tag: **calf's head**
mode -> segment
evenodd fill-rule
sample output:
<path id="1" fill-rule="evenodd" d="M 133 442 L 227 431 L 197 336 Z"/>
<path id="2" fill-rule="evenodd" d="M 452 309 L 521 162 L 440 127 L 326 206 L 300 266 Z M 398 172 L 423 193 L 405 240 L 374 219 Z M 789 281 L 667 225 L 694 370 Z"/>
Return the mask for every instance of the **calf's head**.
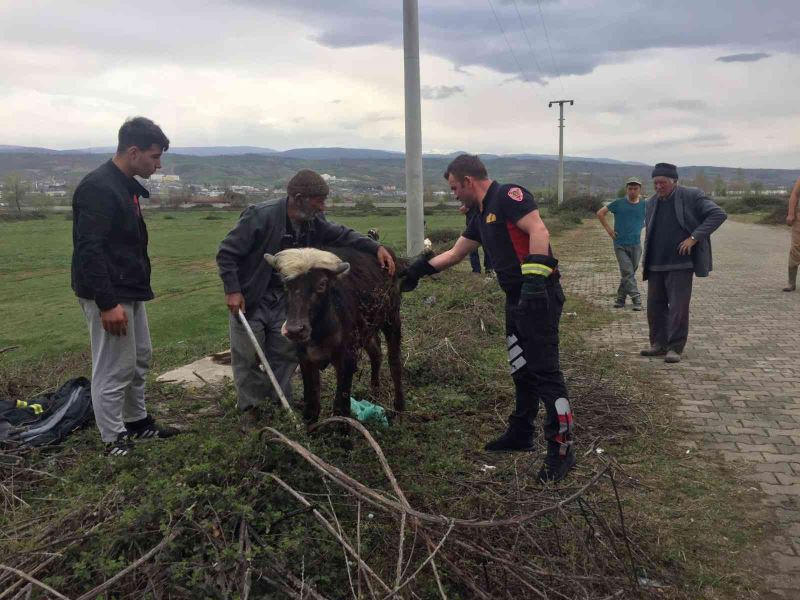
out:
<path id="1" fill-rule="evenodd" d="M 265 254 L 264 258 L 282 278 L 287 294 L 287 319 L 282 329 L 283 335 L 295 343 L 304 343 L 310 339 L 314 319 L 326 306 L 329 300 L 328 296 L 331 285 L 336 278 L 346 275 L 350 267 L 349 263 L 341 261 L 337 256 L 329 252 L 311 248 L 286 249 L 274 255 Z"/>

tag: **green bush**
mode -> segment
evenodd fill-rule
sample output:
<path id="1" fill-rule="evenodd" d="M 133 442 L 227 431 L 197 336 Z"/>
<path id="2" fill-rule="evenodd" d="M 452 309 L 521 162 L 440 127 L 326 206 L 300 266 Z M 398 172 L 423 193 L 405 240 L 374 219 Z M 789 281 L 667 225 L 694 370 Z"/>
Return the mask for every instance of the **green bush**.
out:
<path id="1" fill-rule="evenodd" d="M 787 198 L 780 196 L 745 195 L 740 197 L 729 197 L 719 203 L 728 212 L 734 214 L 743 214 L 755 212 L 771 211 L 777 209 L 783 209 L 784 214 L 786 210 Z"/>
<path id="2" fill-rule="evenodd" d="M 757 221 L 759 224 L 772 225 L 780 225 L 785 223 L 787 215 L 787 207 L 775 207 L 772 211 Z"/>
<path id="3" fill-rule="evenodd" d="M 426 237 L 435 245 L 452 245 L 458 238 L 461 234 L 461 231 L 457 229 L 449 229 L 434 229 L 428 232 Z"/>
<path id="4" fill-rule="evenodd" d="M 44 212 L 36 211 L 30 212 L 10 212 L 0 213 L 0 222 L 11 222 L 33 220 L 44 219 L 48 217 Z M 72 218 L 71 213 L 67 215 L 68 220 Z"/>
<path id="5" fill-rule="evenodd" d="M 584 194 L 567 199 L 559 206 L 553 206 L 553 212 L 560 213 L 564 212 L 585 213 L 595 214 L 603 205 L 603 196 Z"/>

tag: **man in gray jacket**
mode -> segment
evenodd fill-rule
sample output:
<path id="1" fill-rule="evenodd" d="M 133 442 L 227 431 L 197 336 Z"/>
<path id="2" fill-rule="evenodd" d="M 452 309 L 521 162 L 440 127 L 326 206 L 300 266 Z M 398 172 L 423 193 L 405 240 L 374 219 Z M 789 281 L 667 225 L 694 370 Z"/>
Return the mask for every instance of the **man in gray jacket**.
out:
<path id="1" fill-rule="evenodd" d="M 221 243 L 216 258 L 225 293 L 225 301 L 230 313 L 230 331 L 233 375 L 238 397 L 238 407 L 243 413 L 243 430 L 256 424 L 259 410 L 267 396 L 275 397 L 268 376 L 260 370 L 257 355 L 236 315 L 239 310 L 244 312 L 286 396 L 291 397 L 291 377 L 298 363 L 294 347 L 280 332 L 286 317 L 286 301 L 283 286 L 279 276 L 263 258 L 265 253 L 274 254 L 286 248 L 299 247 L 350 246 L 374 255 L 389 274 L 393 274 L 395 265 L 388 251 L 374 241 L 346 227 L 327 221 L 323 215 L 324 205 L 329 189 L 324 179 L 314 171 L 303 169 L 288 182 L 286 198 L 267 201 L 248 207 L 241 215 L 238 222 Z"/>
<path id="2" fill-rule="evenodd" d="M 645 219 L 646 225 L 645 252 L 643 279 L 648 281 L 648 295 L 647 312 L 649 328 L 650 348 L 640 352 L 642 356 L 664 356 L 667 363 L 679 363 L 688 337 L 689 315 L 693 276 L 706 277 L 712 269 L 710 236 L 727 218 L 727 214 L 701 190 L 677 185 L 678 177 L 677 166 L 667 163 L 658 163 L 652 173 L 656 194 L 648 201 Z"/>

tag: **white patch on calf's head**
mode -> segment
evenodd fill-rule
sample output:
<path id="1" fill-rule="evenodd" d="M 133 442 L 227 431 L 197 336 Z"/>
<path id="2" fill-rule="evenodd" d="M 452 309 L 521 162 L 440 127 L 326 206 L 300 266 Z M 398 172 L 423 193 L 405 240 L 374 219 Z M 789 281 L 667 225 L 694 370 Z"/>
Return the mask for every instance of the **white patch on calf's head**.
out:
<path id="1" fill-rule="evenodd" d="M 295 278 L 308 272 L 313 269 L 322 269 L 338 275 L 344 275 L 349 269 L 349 264 L 342 261 L 339 257 L 332 253 L 314 248 L 293 248 L 284 250 L 273 256 L 265 254 L 265 260 L 287 280 Z"/>

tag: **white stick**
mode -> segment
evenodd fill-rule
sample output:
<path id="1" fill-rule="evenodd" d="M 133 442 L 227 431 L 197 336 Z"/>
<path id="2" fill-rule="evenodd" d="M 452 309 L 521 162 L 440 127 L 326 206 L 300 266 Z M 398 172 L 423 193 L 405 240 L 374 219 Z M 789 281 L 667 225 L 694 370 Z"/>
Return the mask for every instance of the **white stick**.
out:
<path id="1" fill-rule="evenodd" d="M 296 418 L 266 358 L 261 347 L 256 338 L 249 324 L 242 311 L 240 310 L 236 312 L 238 319 L 245 329 L 250 340 L 259 358 L 262 365 L 278 395 L 284 409 L 289 413 L 294 421 Z"/>

